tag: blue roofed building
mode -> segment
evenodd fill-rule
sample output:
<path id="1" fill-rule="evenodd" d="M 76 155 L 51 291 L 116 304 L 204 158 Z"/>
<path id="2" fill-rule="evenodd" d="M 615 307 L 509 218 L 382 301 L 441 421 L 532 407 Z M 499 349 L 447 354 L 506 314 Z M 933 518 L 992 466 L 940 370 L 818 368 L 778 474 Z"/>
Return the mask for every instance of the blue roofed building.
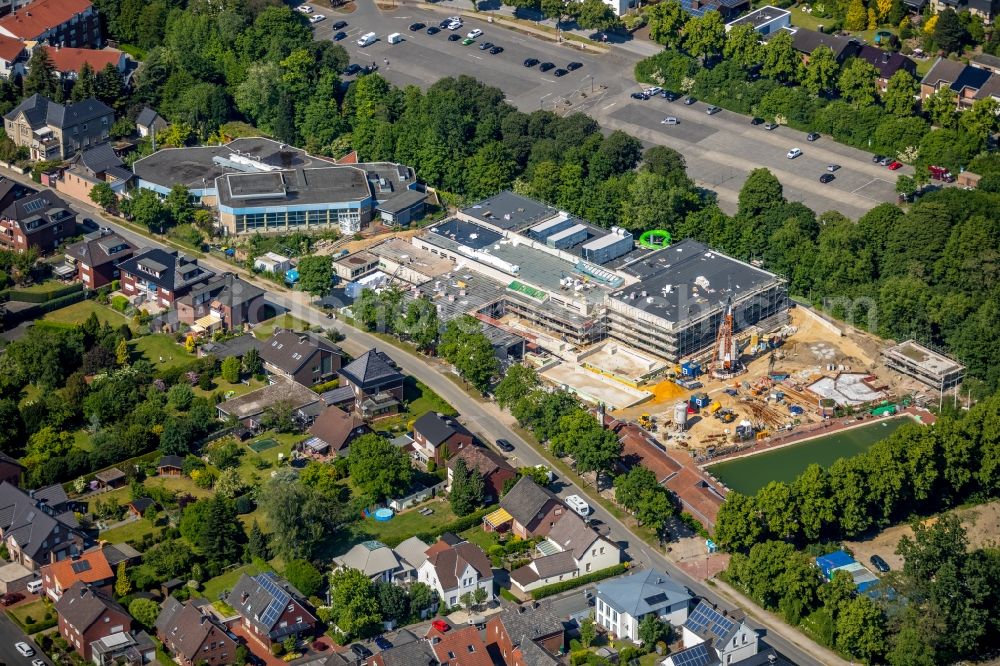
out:
<path id="1" fill-rule="evenodd" d="M 617 637 L 640 642 L 638 634 L 639 623 L 647 616 L 653 614 L 675 626 L 683 624 L 687 619 L 690 606 L 694 598 L 688 589 L 677 583 L 665 573 L 652 569 L 637 571 L 629 575 L 615 578 L 600 583 L 597 587 L 595 607 L 595 618 L 598 624 Z"/>
<path id="2" fill-rule="evenodd" d="M 856 563 L 853 557 L 843 550 L 839 550 L 816 558 L 816 564 L 820 569 L 823 575 L 827 580 L 831 580 L 833 576 L 833 570 Z"/>

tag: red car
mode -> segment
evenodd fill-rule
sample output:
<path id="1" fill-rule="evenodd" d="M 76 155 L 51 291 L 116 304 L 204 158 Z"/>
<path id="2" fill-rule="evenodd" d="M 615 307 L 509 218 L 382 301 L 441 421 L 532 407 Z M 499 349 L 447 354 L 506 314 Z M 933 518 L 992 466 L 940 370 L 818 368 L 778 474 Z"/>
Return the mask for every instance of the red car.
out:
<path id="1" fill-rule="evenodd" d="M 20 593 L 16 592 L 12 592 L 3 595 L 0 599 L 0 603 L 4 606 L 9 606 L 14 604 L 24 599 L 24 595 Z"/>
<path id="2" fill-rule="evenodd" d="M 446 621 L 441 619 L 437 619 L 432 622 L 432 628 L 442 633 L 449 631 L 451 627 Z"/>
<path id="3" fill-rule="evenodd" d="M 903 165 L 901 162 L 897 161 L 892 161 L 888 166 L 889 171 L 890 170 L 896 170 L 902 167 Z"/>

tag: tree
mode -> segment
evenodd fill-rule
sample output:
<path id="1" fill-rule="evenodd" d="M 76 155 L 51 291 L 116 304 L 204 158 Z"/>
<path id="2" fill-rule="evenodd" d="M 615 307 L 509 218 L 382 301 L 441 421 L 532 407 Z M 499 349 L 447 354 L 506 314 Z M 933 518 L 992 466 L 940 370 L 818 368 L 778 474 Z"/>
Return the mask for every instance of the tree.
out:
<path id="1" fill-rule="evenodd" d="M 681 33 L 688 19 L 688 15 L 677 0 L 668 0 L 646 8 L 650 31 L 650 38 L 660 44 L 670 48 L 678 46 L 682 40 Z"/>
<path id="2" fill-rule="evenodd" d="M 228 356 L 221 364 L 220 371 L 221 377 L 231 384 L 237 384 L 240 380 L 240 376 L 241 364 L 239 359 L 234 356 Z"/>
<path id="3" fill-rule="evenodd" d="M 399 326 L 399 331 L 416 345 L 418 349 L 426 350 L 431 349 L 437 340 L 440 327 L 440 322 L 437 311 L 437 306 L 427 298 L 419 298 L 412 301 L 407 305 L 406 315 Z"/>
<path id="4" fill-rule="evenodd" d="M 375 595 L 378 601 L 378 605 L 383 619 L 387 621 L 402 622 L 410 615 L 410 599 L 405 588 L 389 582 L 380 581 L 375 583 Z"/>
<path id="5" fill-rule="evenodd" d="M 109 63 L 96 74 L 94 82 L 94 94 L 97 99 L 106 104 L 113 107 L 121 106 L 124 97 L 122 93 L 124 86 L 124 79 L 114 64 Z"/>
<path id="6" fill-rule="evenodd" d="M 563 23 L 565 18 L 575 15 L 578 2 L 567 0 L 541 0 L 540 4 L 541 10 L 546 17 L 555 18 L 557 23 L 557 28 Z"/>
<path id="7" fill-rule="evenodd" d="M 882 95 L 883 104 L 887 112 L 894 116 L 910 116 L 914 114 L 916 101 L 919 90 L 919 85 L 915 78 L 906 70 L 900 69 L 891 76 L 887 84 L 886 90 Z"/>
<path id="8" fill-rule="evenodd" d="M 242 524 L 238 519 L 234 501 L 217 493 L 211 497 L 188 505 L 184 510 L 180 524 L 181 532 L 194 548 L 202 554 L 213 571 L 221 571 L 222 568 L 239 560 L 242 554 L 246 537 Z"/>
<path id="9" fill-rule="evenodd" d="M 865 107 L 873 105 L 877 99 L 878 85 L 877 81 L 878 71 L 870 63 L 860 58 L 851 58 L 842 69 L 838 82 L 840 93 L 843 97 L 858 107 Z"/>
<path id="10" fill-rule="evenodd" d="M 243 355 L 243 370 L 249 375 L 254 376 L 262 373 L 263 367 L 259 352 L 256 348 L 251 348 Z"/>
<path id="11" fill-rule="evenodd" d="M 127 365 L 130 357 L 130 352 L 126 339 L 120 338 L 116 347 L 116 361 L 118 365 Z"/>
<path id="12" fill-rule="evenodd" d="M 500 382 L 494 387 L 493 394 L 498 405 L 505 409 L 509 409 L 516 401 L 529 393 L 538 386 L 539 381 L 535 370 L 529 366 L 521 364 L 516 364 L 509 367 Z"/>
<path id="13" fill-rule="evenodd" d="M 28 71 L 23 81 L 23 92 L 25 96 L 37 94 L 47 97 L 57 102 L 62 102 L 62 88 L 57 71 L 49 58 L 47 48 L 35 48 L 28 64 Z"/>
<path id="14" fill-rule="evenodd" d="M 590 433 L 590 435 L 578 441 L 574 455 L 577 471 L 583 473 L 592 471 L 596 473 L 596 484 L 599 489 L 602 473 L 610 472 L 614 467 L 621 454 L 622 446 L 617 436 L 613 431 L 604 429 L 599 427 Z"/>
<path id="15" fill-rule="evenodd" d="M 490 383 L 499 371 L 499 363 L 490 341 L 482 332 L 479 321 L 471 316 L 466 315 L 448 322 L 440 340 L 438 350 L 442 357 L 452 363 L 461 375 L 481 392 L 485 393 Z"/>
<path id="16" fill-rule="evenodd" d="M 324 581 L 324 576 L 310 561 L 302 559 L 294 559 L 287 563 L 284 572 L 284 576 L 288 582 L 306 597 L 316 596 L 322 589 Z"/>
<path id="17" fill-rule="evenodd" d="M 146 629 L 152 629 L 161 610 L 159 604 L 150 599 L 140 598 L 136 598 L 131 601 L 128 606 L 129 614 Z"/>
<path id="18" fill-rule="evenodd" d="M 657 642 L 662 641 L 666 643 L 670 643 L 671 629 L 669 624 L 659 619 L 655 613 L 650 613 L 643 618 L 639 623 L 638 634 L 643 646 L 648 649 L 655 647 Z"/>
<path id="19" fill-rule="evenodd" d="M 793 38 L 789 32 L 781 30 L 771 38 L 763 49 L 763 57 L 761 73 L 766 77 L 785 82 L 794 81 L 797 77 L 800 64 L 800 59 L 793 47 Z"/>
<path id="20" fill-rule="evenodd" d="M 372 503 L 396 496 L 408 488 L 412 478 L 412 470 L 407 456 L 397 447 L 381 436 L 370 433 L 357 438 L 351 444 L 348 459 L 349 468 L 353 484 L 364 497 Z"/>
<path id="21" fill-rule="evenodd" d="M 305 256 L 300 260 L 297 268 L 299 273 L 299 289 L 315 296 L 326 296 L 332 288 L 333 274 L 332 258 L 328 255 L 316 256 Z"/>
<path id="22" fill-rule="evenodd" d="M 483 503 L 485 492 L 485 483 L 482 475 L 476 468 L 469 469 L 464 459 L 459 457 L 454 467 L 449 498 L 451 507 L 456 515 L 463 516 L 470 514 Z"/>
<path id="23" fill-rule="evenodd" d="M 946 53 L 960 53 L 970 36 L 968 31 L 955 11 L 949 8 L 937 14 L 937 21 L 933 29 L 934 42 Z"/>
<path id="24" fill-rule="evenodd" d="M 580 643 L 585 648 L 589 648 L 596 638 L 597 634 L 594 617 L 589 616 L 580 621 L 579 631 Z"/>
<path id="25" fill-rule="evenodd" d="M 342 568 L 333 572 L 330 577 L 330 599 L 333 612 L 333 623 L 343 632 L 349 636 L 364 638 L 372 635 L 377 632 L 383 619 L 371 580 L 363 572 L 350 568 Z"/>
<path id="26" fill-rule="evenodd" d="M 426 584 L 421 582 L 415 582 L 410 585 L 408 591 L 410 612 L 414 614 L 421 614 L 432 606 L 436 601 L 436 592 Z"/>
<path id="27" fill-rule="evenodd" d="M 166 147 L 184 147 L 194 138 L 194 130 L 188 123 L 180 121 L 169 124 L 168 128 L 155 136 L 161 146 Z"/>
<path id="28" fill-rule="evenodd" d="M 727 33 L 723 50 L 723 55 L 727 61 L 732 61 L 744 69 L 749 69 L 760 63 L 763 57 L 764 47 L 761 45 L 759 35 L 753 26 L 749 24 L 738 24 Z"/>
<path id="29" fill-rule="evenodd" d="M 845 19 L 845 27 L 851 31 L 859 31 L 864 30 L 867 26 L 867 12 L 864 3 L 860 0 L 851 0 L 848 7 Z"/>
<path id="30" fill-rule="evenodd" d="M 700 17 L 692 17 L 684 25 L 684 48 L 691 54 L 707 60 L 721 53 L 725 42 L 725 25 L 720 13 L 715 10 L 709 10 Z"/>
<path id="31" fill-rule="evenodd" d="M 114 209 L 118 201 L 117 196 L 108 183 L 102 181 L 95 184 L 90 190 L 89 197 L 92 201 L 106 211 Z"/>
<path id="32" fill-rule="evenodd" d="M 117 570 L 115 588 L 116 595 L 119 597 L 125 597 L 130 593 L 133 587 L 132 581 L 127 571 L 125 561 L 119 563 Z"/>
<path id="33" fill-rule="evenodd" d="M 820 95 L 827 94 L 835 89 L 840 67 L 831 48 L 825 45 L 820 45 L 810 55 L 809 60 L 803 68 L 801 80 L 802 85 L 813 95 Z"/>
<path id="34" fill-rule="evenodd" d="M 254 520 L 249 533 L 248 538 L 247 551 L 251 558 L 265 560 L 271 559 L 272 555 L 270 548 L 268 535 L 262 530 L 258 522 Z"/>
<path id="35" fill-rule="evenodd" d="M 759 168 L 751 171 L 739 193 L 737 217 L 748 219 L 755 218 L 767 211 L 784 203 L 783 190 L 782 185 L 774 175 L 766 168 Z"/>
<path id="36" fill-rule="evenodd" d="M 167 214 L 166 210 L 156 193 L 148 189 L 141 188 L 133 192 L 130 199 L 126 199 L 122 204 L 123 211 L 137 223 L 153 231 L 162 233 Z"/>
<path id="37" fill-rule="evenodd" d="M 75 102 L 80 102 L 96 96 L 96 92 L 95 73 L 91 65 L 85 62 L 77 74 L 71 93 L 71 100 Z"/>
<path id="38" fill-rule="evenodd" d="M 898 177 L 895 189 L 896 192 L 901 195 L 907 200 L 911 200 L 917 189 L 916 183 L 913 177 L 903 174 Z"/>
<path id="39" fill-rule="evenodd" d="M 577 24 L 583 29 L 603 31 L 619 24 L 619 20 L 610 6 L 601 0 L 582 0 L 576 9 L 577 15 Z"/>
<path id="40" fill-rule="evenodd" d="M 194 207 L 191 202 L 191 195 L 189 189 L 183 184 L 177 183 L 172 188 L 164 200 L 164 207 L 168 212 L 172 220 L 174 225 L 187 224 L 191 222 L 193 218 Z"/>
<path id="41" fill-rule="evenodd" d="M 961 114 L 959 124 L 968 134 L 975 137 L 985 145 L 988 138 L 1000 130 L 1000 105 L 995 98 L 985 97 L 974 102 L 972 106 Z"/>
<path id="42" fill-rule="evenodd" d="M 922 108 L 927 114 L 933 125 L 944 128 L 954 127 L 956 117 L 957 95 L 949 86 L 943 86 L 922 100 Z"/>
<path id="43" fill-rule="evenodd" d="M 194 394 L 190 386 L 182 383 L 183 384 L 176 384 L 170 388 L 167 394 L 168 405 L 180 411 L 187 411 L 190 407 L 194 398 Z"/>
<path id="44" fill-rule="evenodd" d="M 836 624 L 836 646 L 841 651 L 871 663 L 881 657 L 886 647 L 886 630 L 884 613 L 868 596 L 859 595 L 841 607 Z"/>

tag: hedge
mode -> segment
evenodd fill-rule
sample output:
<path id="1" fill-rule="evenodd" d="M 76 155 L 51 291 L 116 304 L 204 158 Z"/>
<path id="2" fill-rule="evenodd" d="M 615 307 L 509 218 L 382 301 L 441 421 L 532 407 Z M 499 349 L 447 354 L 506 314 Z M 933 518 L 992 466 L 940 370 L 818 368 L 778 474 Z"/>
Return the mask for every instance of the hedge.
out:
<path id="1" fill-rule="evenodd" d="M 627 572 L 629 568 L 627 563 L 622 563 L 582 576 L 535 589 L 531 593 L 532 599 L 539 600 L 550 596 L 595 582 L 616 576 Z"/>
<path id="2" fill-rule="evenodd" d="M 435 541 L 445 532 L 459 533 L 479 524 L 482 522 L 482 518 L 498 508 L 498 505 L 491 505 L 466 516 L 458 518 L 449 523 L 444 524 L 439 526 L 433 530 L 419 533 L 415 536 L 428 543 Z M 397 544 L 387 544 L 392 546 Z"/>
<path id="3" fill-rule="evenodd" d="M 512 602 L 516 604 L 520 604 L 521 602 L 509 589 L 505 588 L 501 588 L 499 593 L 500 597 L 508 601 Z"/>
<path id="4" fill-rule="evenodd" d="M 59 285 L 47 291 L 31 291 L 14 288 L 9 289 L 4 292 L 10 300 L 32 303 L 42 303 L 60 298 L 73 293 L 82 291 L 83 285 L 79 283 L 65 285 Z"/>
<path id="5" fill-rule="evenodd" d="M 23 321 L 36 319 L 45 314 L 54 311 L 81 301 L 87 299 L 88 293 L 81 291 L 77 291 L 55 299 L 39 303 L 32 306 L 16 312 L 7 311 L 4 323 L 7 327 L 12 327 Z"/>

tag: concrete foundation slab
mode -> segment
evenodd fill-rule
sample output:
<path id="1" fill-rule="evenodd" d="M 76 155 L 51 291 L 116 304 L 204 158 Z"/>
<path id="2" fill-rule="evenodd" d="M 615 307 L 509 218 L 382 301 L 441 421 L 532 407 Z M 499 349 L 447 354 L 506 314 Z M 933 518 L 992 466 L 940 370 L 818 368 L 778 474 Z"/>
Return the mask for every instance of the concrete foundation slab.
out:
<path id="1" fill-rule="evenodd" d="M 543 379 L 578 395 L 581 399 L 593 403 L 604 403 L 609 410 L 621 409 L 638 404 L 650 398 L 651 393 L 630 387 L 610 379 L 605 378 L 576 364 L 568 363 L 560 363 L 540 373 Z"/>

